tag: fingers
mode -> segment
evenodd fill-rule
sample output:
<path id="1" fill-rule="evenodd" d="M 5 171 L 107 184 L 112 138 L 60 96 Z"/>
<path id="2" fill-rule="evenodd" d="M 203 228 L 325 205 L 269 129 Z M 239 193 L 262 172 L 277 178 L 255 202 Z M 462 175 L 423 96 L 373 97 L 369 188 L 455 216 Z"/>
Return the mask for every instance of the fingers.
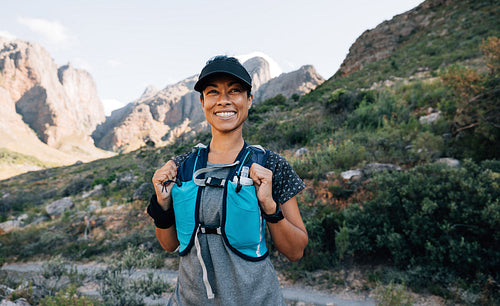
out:
<path id="1" fill-rule="evenodd" d="M 260 186 L 261 184 L 266 183 L 272 184 L 272 175 L 273 175 L 272 171 L 254 162 L 250 168 L 249 175 L 252 179 L 256 185 Z"/>
<path id="2" fill-rule="evenodd" d="M 177 168 L 175 163 L 171 160 L 170 160 L 163 166 L 160 169 L 156 170 L 153 176 L 152 181 L 155 186 L 155 188 L 163 185 L 163 183 L 169 180 L 175 180 L 175 178 L 177 174 Z"/>

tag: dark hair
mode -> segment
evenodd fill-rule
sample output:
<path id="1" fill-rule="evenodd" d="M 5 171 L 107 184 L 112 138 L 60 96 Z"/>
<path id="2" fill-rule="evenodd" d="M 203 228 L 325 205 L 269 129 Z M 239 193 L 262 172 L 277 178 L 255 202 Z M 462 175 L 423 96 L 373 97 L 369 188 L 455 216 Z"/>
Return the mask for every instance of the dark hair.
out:
<path id="1" fill-rule="evenodd" d="M 230 57 L 225 55 L 218 55 L 209 59 L 206 63 L 205 67 L 212 64 L 219 62 L 227 62 L 236 64 L 240 66 L 242 66 L 242 65 L 238 59 L 234 57 Z M 251 89 L 248 85 L 243 82 L 241 82 L 241 83 L 247 92 L 247 98 L 250 98 L 251 94 Z M 200 99 L 202 100 L 204 99 L 203 94 L 203 90 L 200 90 Z"/>

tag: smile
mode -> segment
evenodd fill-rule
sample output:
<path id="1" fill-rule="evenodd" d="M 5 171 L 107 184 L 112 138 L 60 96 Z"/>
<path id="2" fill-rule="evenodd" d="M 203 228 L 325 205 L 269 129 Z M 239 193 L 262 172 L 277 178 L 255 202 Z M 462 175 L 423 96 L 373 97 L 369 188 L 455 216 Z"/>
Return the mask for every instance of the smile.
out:
<path id="1" fill-rule="evenodd" d="M 236 112 L 220 112 L 215 114 L 217 115 L 215 116 L 224 117 L 228 117 L 232 116 L 236 114 Z"/>

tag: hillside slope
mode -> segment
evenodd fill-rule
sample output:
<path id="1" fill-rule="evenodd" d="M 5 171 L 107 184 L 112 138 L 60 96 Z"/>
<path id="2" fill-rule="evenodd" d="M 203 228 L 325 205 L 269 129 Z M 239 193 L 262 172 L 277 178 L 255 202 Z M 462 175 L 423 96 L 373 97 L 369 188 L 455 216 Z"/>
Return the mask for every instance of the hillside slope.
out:
<path id="1" fill-rule="evenodd" d="M 427 0 L 417 7 L 407 12 L 382 23 L 373 29 L 365 31 L 350 48 L 349 53 L 337 73 L 315 90 L 313 94 L 309 96 L 310 100 L 319 100 L 322 94 L 340 87 L 353 88 L 370 88 L 374 83 L 401 77 L 407 78 L 413 75 L 425 73 L 428 77 L 440 69 L 454 63 L 461 63 L 473 67 L 480 66 L 482 54 L 478 47 L 482 41 L 491 36 L 500 37 L 500 8 L 497 1 L 491 0 L 482 1 L 464 0 L 457 1 L 441 0 Z"/>

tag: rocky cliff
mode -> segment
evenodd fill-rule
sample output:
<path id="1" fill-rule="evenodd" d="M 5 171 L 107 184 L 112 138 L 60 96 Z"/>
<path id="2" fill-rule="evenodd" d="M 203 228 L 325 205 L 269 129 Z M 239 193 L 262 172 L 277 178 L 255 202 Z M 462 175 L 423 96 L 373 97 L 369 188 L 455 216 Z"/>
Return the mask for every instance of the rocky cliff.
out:
<path id="1" fill-rule="evenodd" d="M 434 15 L 433 8 L 439 6 L 446 5 L 452 1 L 448 0 L 432 0 L 423 2 L 422 4 L 407 12 L 393 17 L 391 20 L 383 22 L 373 29 L 365 31 L 355 42 L 350 48 L 347 56 L 341 65 L 339 71 L 343 77 L 361 69 L 368 64 L 390 56 L 408 37 L 420 29 L 428 26 Z"/>
<path id="2" fill-rule="evenodd" d="M 166 145 L 182 134 L 194 133 L 208 129 L 199 100 L 199 94 L 193 90 L 196 81 L 199 76 L 195 75 L 175 84 L 171 85 L 159 91 L 153 88 L 148 87 L 140 98 L 121 109 L 114 111 L 96 130 L 92 135 L 98 147 L 108 150 L 127 152 L 138 148 L 151 141 L 158 145 Z M 269 64 L 263 57 L 254 57 L 242 63 L 252 76 L 253 83 L 252 88 L 255 103 L 279 94 L 290 96 L 295 93 L 300 95 L 308 92 L 323 82 L 322 78 L 318 75 L 312 66 L 305 66 L 296 71 L 271 79 Z"/>
<path id="3" fill-rule="evenodd" d="M 295 94 L 302 95 L 307 93 L 314 89 L 319 85 L 323 83 L 324 79 L 317 73 L 314 67 L 310 65 L 306 65 L 295 71 L 284 73 L 277 77 L 270 80 L 262 85 L 254 94 L 254 98 L 257 103 L 273 97 L 279 94 L 289 97 Z"/>
<path id="4" fill-rule="evenodd" d="M 15 105 L 16 112 L 21 115 L 23 120 L 37 135 L 41 141 L 53 147 L 59 146 L 64 138 L 79 135 L 85 137 L 88 143 L 92 141 L 89 136 L 98 124 L 105 119 L 102 103 L 97 96 L 97 91 L 93 80 L 87 72 L 74 68 L 70 65 L 57 67 L 53 60 L 46 50 L 38 44 L 18 40 L 13 41 L 2 41 L 0 45 L 0 65 L 1 79 L 0 84 L 9 94 L 11 100 Z"/>
<path id="5" fill-rule="evenodd" d="M 0 122 L 0 147 L 10 151 L 32 156 L 53 165 L 73 163 L 78 160 L 87 161 L 111 155 L 96 148 L 93 144 L 93 140 L 90 136 L 95 127 L 105 119 L 102 103 L 97 96 L 97 91 L 92 77 L 86 72 L 68 65 L 58 68 L 50 55 L 41 45 L 20 40 L 8 40 L 0 38 L 0 104 L 2 111 L 2 116 Z"/>
<path id="6" fill-rule="evenodd" d="M 197 76 L 193 76 L 175 84 L 168 86 L 159 92 L 149 86 L 140 98 L 120 109 L 113 111 L 103 124 L 99 125 L 92 135 L 97 145 L 103 149 L 117 151 L 128 151 L 136 149 L 151 140 L 156 144 L 166 143 L 173 137 L 191 130 L 204 119 L 199 100 L 199 94 L 193 90 Z"/>

